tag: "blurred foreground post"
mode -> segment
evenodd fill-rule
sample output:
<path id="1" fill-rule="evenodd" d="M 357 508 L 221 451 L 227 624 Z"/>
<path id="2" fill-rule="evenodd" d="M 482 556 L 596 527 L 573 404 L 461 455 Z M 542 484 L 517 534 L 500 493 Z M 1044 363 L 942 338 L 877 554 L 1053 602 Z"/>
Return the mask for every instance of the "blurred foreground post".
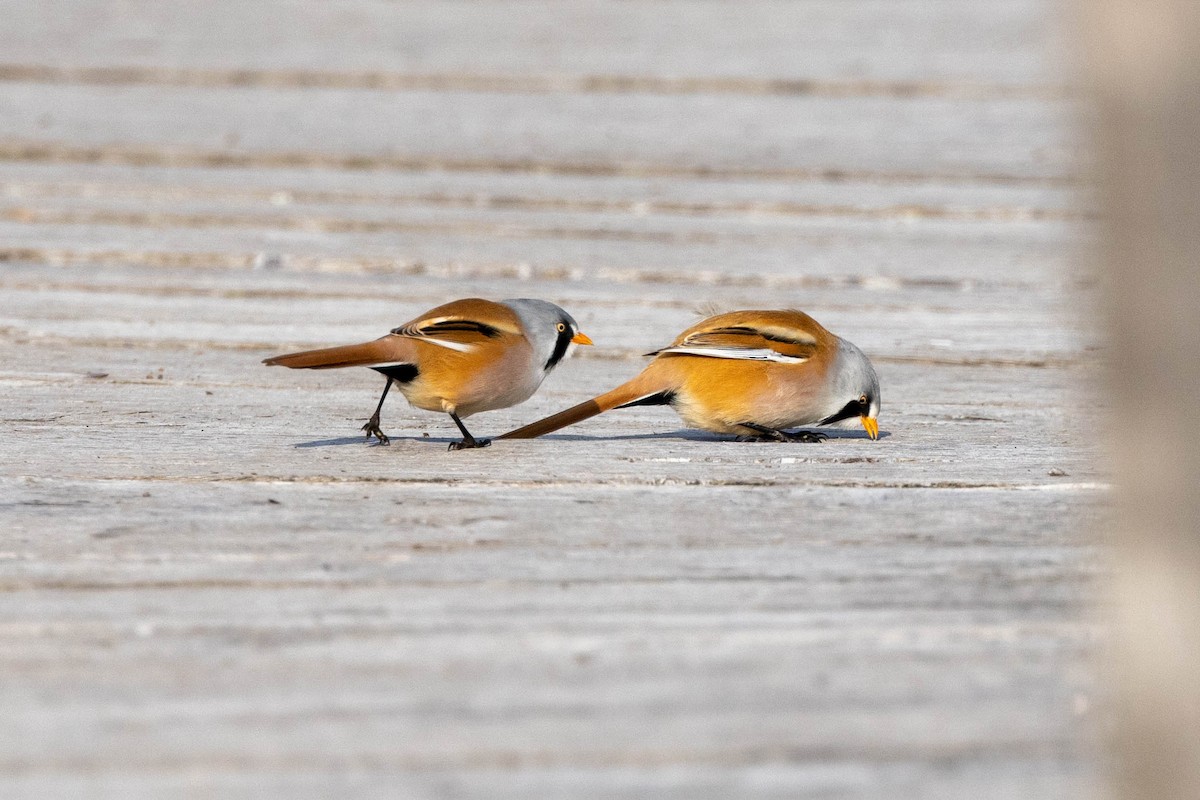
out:
<path id="1" fill-rule="evenodd" d="M 1097 154 L 1106 223 L 1102 249 L 1108 286 L 1108 318 L 1116 425 L 1108 434 L 1114 448 L 1118 486 L 1117 581 L 1119 620 L 1116 644 L 1119 705 L 1117 797 L 1193 800 L 1200 797 L 1200 447 L 1196 447 L 1197 395 L 1200 384 L 1200 4 L 1194 0 L 1097 0 L 1083 4 L 1088 77 L 1099 103 Z"/>

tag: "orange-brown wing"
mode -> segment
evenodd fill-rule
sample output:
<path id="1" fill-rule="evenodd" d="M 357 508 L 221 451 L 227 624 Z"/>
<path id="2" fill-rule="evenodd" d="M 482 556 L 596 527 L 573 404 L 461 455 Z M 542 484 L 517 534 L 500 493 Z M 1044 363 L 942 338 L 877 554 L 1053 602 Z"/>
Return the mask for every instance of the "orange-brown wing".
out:
<path id="1" fill-rule="evenodd" d="M 719 358 L 798 363 L 811 359 L 827 344 L 831 335 L 807 315 L 797 311 L 740 311 L 709 318 L 683 333 L 669 346 L 653 354 L 683 354 Z"/>
<path id="2" fill-rule="evenodd" d="M 420 341 L 424 341 L 461 352 L 468 352 L 479 346 L 507 335 L 521 335 L 519 320 L 511 309 L 499 303 L 475 298 L 453 301 L 431 310 L 418 318 L 392 330 L 393 334 Z"/>

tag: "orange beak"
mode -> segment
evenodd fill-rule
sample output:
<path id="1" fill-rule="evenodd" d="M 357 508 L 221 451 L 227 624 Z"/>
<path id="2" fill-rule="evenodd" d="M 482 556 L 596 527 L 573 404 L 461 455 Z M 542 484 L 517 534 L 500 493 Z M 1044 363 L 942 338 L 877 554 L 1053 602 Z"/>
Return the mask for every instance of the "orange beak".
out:
<path id="1" fill-rule="evenodd" d="M 580 345 L 594 345 L 593 341 L 585 334 L 581 332 L 577 332 L 570 341 L 573 343 Z"/>
<path id="2" fill-rule="evenodd" d="M 876 440 L 878 437 L 878 423 L 876 418 L 864 415 L 860 417 L 862 425 L 872 440 Z"/>

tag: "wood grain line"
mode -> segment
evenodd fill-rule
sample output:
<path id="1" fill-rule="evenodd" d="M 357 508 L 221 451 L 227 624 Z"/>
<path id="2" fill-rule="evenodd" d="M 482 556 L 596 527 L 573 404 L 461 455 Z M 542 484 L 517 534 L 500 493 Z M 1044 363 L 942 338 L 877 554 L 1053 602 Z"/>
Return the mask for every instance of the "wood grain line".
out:
<path id="1" fill-rule="evenodd" d="M 800 479 L 796 474 L 781 475 L 777 478 L 714 478 L 710 479 L 663 477 L 641 478 L 631 475 L 597 478 L 589 475 L 576 479 L 565 477 L 511 480 L 442 476 L 289 475 L 271 476 L 254 473 L 249 475 L 169 476 L 165 475 L 89 476 L 77 478 L 67 475 L 57 475 L 55 480 L 83 480 L 95 483 L 150 483 L 224 485 L 344 485 L 353 486 L 374 484 L 423 486 L 453 486 L 465 489 L 488 489 L 499 488 L 541 490 L 555 488 L 599 487 L 632 489 L 658 486 L 691 487 L 710 489 L 741 488 L 780 489 L 789 490 L 799 487 L 850 489 L 1016 492 L 1107 493 L 1112 490 L 1110 484 L 1097 481 L 1075 482 L 980 482 L 949 480 L 937 481 L 841 480 Z M 797 463 L 822 461 L 821 457 L 795 456 Z M 433 438 L 427 441 L 430 447 L 442 445 L 444 438 Z M 16 475 L 15 480 L 41 480 L 37 477 Z M 847 438 L 861 438 L 866 445 L 873 444 L 862 435 Z M 582 438 L 615 439 L 623 437 L 601 437 Z M 845 463 L 859 463 L 851 457 Z M 551 442 L 560 436 L 555 435 L 546 440 Z"/>
<path id="2" fill-rule="evenodd" d="M 270 169 L 322 169 L 356 171 L 435 172 L 649 178 L 684 178 L 702 180 L 860 182 L 892 184 L 983 184 L 1046 187 L 1078 186 L 1083 180 L 1072 174 L 1034 175 L 998 172 L 847 169 L 832 167 L 761 168 L 696 164 L 663 164 L 632 162 L 585 162 L 524 159 L 448 158 L 394 154 L 345 154 L 311 151 L 246 151 L 118 144 L 87 145 L 7 139 L 0 142 L 0 161 L 63 164 L 101 164 L 133 166 Z"/>
<path id="3" fill-rule="evenodd" d="M 23 263 L 59 267 L 126 266 L 165 269 L 222 270 L 280 270 L 329 274 L 380 274 L 444 278 L 555 282 L 572 282 L 586 278 L 620 284 L 743 288 L 748 289 L 837 289 L 902 290 L 913 289 L 958 292 L 995 288 L 1035 290 L 1039 284 L 999 277 L 990 279 L 933 276 L 825 275 L 744 274 L 692 269 L 671 270 L 606 267 L 537 266 L 527 263 L 428 263 L 388 257 L 332 257 L 298 254 L 276 254 L 225 252 L 122 250 L 80 250 L 68 248 L 0 247 L 0 263 Z M 1091 288 L 1091 282 L 1083 279 L 1068 283 L 1073 289 Z"/>
<path id="4" fill-rule="evenodd" d="M 960 768 L 963 760 L 1036 759 L 1066 758 L 1075 755 L 1077 744 L 1062 741 L 1049 731 L 1037 738 L 1006 738 L 995 734 L 940 743 L 899 741 L 886 736 L 879 740 L 859 738 L 847 745 L 773 743 L 754 746 L 655 748 L 620 748 L 619 742 L 606 749 L 548 749 L 473 747 L 456 753 L 415 751 L 383 745 L 375 752 L 359 749 L 350 760 L 321 751 L 306 752 L 292 748 L 278 752 L 228 750 L 169 755 L 123 752 L 119 759 L 48 753 L 34 762 L 12 757 L 0 761 L 0 772 L 9 775 L 120 775 L 135 769 L 139 775 L 170 773 L 214 775 L 233 773 L 264 779 L 264 775 L 306 776 L 326 771 L 344 774 L 348 767 L 357 770 L 402 770 L 406 772 L 483 771 L 586 769 L 650 769 L 681 765 L 725 768 L 754 765 L 804 764 L 847 764 L 858 770 L 865 760 L 873 765 L 919 761 L 921 766 L 949 772 Z M 272 717 L 261 711 L 242 715 L 265 727 Z M 319 718 L 324 719 L 339 712 L 325 707 Z M 199 717 L 193 721 L 203 724 L 214 717 Z M 972 608 L 988 608 L 982 602 Z"/>
<path id="5" fill-rule="evenodd" d="M 717 245 L 731 243 L 754 245 L 802 241 L 829 234 L 800 228 L 738 229 L 691 228 L 674 230 L 531 224 L 523 222 L 465 219 L 445 221 L 420 221 L 389 218 L 373 219 L 312 214 L 185 212 L 163 210 L 139 211 L 104 208 L 56 208 L 17 206 L 0 209 L 0 221 L 29 225 L 79 226 L 112 226 L 151 229 L 227 229 L 313 232 L 336 234 L 357 234 L 406 233 L 475 236 L 509 239 L 552 239 L 690 245 Z"/>
<path id="6" fill-rule="evenodd" d="M 1055 100 L 1073 97 L 1078 93 L 1067 85 L 1027 84 L 1004 84 L 958 81 L 774 78 L 600 74 L 581 75 L 448 73 L 409 73 L 367 70 L 348 71 L 248 68 L 189 68 L 127 65 L 117 66 L 78 66 L 0 63 L 0 82 L 116 86 L 158 86 L 214 88 L 313 89 L 541 94 L 571 93 L 684 95 L 707 94 L 766 96 L 873 97 L 932 97 L 970 100 L 1028 98 Z"/>
<path id="7" fill-rule="evenodd" d="M 360 289 L 303 287 L 299 288 L 197 285 L 165 281 L 160 278 L 153 283 L 92 283 L 81 280 L 64 281 L 41 278 L 34 280 L 12 279 L 16 276 L 0 275 L 0 286 L 11 292 L 47 293 L 55 292 L 138 297 L 187 297 L 238 300 L 343 300 L 359 302 L 379 299 L 378 289 L 372 286 Z M 652 297 L 640 293 L 633 295 L 607 296 L 589 296 L 571 301 L 592 308 L 626 309 L 631 307 L 685 309 L 700 316 L 711 310 L 693 298 Z M 912 299 L 902 302 L 885 302 L 821 303 L 824 309 L 861 313 L 904 312 L 954 313 L 962 308 L 947 297 L 943 303 L 933 303 Z M 429 302 L 436 305 L 446 301 L 446 289 L 436 285 L 420 288 L 405 286 L 405 301 L 411 303 Z M 1034 284 L 981 285 L 973 281 L 969 287 L 975 291 L 996 289 L 1008 292 L 1034 292 L 1041 288 Z M 586 357 L 592 350 L 576 352 L 575 357 Z M 814 283 L 805 288 L 826 288 Z M 839 283 L 839 288 L 856 288 Z M 0 250 L 0 263 L 5 261 Z"/>
<path id="8" fill-rule="evenodd" d="M 191 186 L 153 186 L 91 182 L 9 182 L 0 182 L 0 196 L 17 199 L 134 200 L 149 202 L 175 202 L 198 200 L 210 202 L 260 204 L 275 208 L 297 205 L 425 207 L 508 211 L 619 214 L 642 217 L 652 214 L 692 217 L 724 216 L 839 217 L 888 220 L 914 220 L 927 219 L 989 222 L 1078 221 L 1096 219 L 1095 213 L 1076 208 L 1044 208 L 1028 206 L 936 206 L 925 204 L 870 205 L 757 201 L 696 202 L 648 199 L 616 199 L 511 195 L 428 193 L 410 194 L 268 188 L 256 189 Z"/>

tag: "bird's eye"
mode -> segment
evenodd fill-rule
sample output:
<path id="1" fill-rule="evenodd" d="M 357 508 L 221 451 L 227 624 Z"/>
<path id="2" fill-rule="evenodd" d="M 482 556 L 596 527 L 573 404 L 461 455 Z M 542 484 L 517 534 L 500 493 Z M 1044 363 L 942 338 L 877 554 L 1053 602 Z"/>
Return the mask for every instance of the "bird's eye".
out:
<path id="1" fill-rule="evenodd" d="M 562 322 L 558 322 L 556 326 L 558 332 L 561 333 L 566 330 L 566 324 Z"/>
<path id="2" fill-rule="evenodd" d="M 864 406 L 869 405 L 869 399 L 866 394 L 862 394 L 859 399 L 859 404 Z"/>

